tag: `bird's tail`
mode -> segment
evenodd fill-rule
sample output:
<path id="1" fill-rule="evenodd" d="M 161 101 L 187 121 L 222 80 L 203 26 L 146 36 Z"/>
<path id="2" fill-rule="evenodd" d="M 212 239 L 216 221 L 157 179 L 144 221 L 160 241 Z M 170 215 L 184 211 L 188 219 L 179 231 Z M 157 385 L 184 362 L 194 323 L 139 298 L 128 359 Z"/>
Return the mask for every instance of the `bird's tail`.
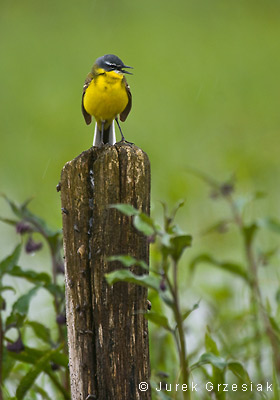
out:
<path id="1" fill-rule="evenodd" d="M 114 120 L 111 125 L 103 132 L 103 140 L 104 144 L 109 143 L 107 144 L 114 145 L 116 142 L 116 135 L 115 133 Z M 98 146 L 98 148 L 101 144 L 101 132 L 98 127 L 96 122 L 95 127 L 93 143 L 93 146 Z"/>

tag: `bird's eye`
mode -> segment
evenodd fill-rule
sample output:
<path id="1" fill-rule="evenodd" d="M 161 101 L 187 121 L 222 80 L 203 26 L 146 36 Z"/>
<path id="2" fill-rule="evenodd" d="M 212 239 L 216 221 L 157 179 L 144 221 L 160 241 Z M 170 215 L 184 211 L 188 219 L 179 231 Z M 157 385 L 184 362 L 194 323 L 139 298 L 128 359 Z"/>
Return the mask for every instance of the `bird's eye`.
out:
<path id="1" fill-rule="evenodd" d="M 109 65 L 107 66 L 110 67 L 111 70 L 115 70 L 122 71 L 123 65 L 118 64 L 107 61 L 105 61 L 105 64 Z"/>

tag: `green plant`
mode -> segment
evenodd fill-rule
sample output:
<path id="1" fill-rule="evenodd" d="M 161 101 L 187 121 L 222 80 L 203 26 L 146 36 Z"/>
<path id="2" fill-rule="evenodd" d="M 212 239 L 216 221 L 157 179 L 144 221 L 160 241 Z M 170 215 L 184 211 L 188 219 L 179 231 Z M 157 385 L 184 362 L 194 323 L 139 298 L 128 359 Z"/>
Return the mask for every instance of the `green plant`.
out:
<path id="1" fill-rule="evenodd" d="M 234 245 L 237 261 L 213 252 L 211 245 L 199 248 L 196 257 L 184 252 L 192 246 L 192 236 L 183 232 L 175 222 L 176 213 L 184 205 L 181 201 L 170 213 L 163 203 L 164 226 L 157 224 L 153 218 L 144 214 L 127 204 L 112 205 L 131 219 L 134 225 L 153 244 L 151 267 L 141 260 L 137 260 L 129 255 L 116 255 L 109 259 L 121 261 L 124 268 L 105 275 L 109 285 L 122 280 L 149 288 L 149 298 L 152 302 L 152 310 L 142 311 L 151 323 L 151 345 L 153 364 L 151 383 L 155 399 L 215 400 L 279 399 L 280 351 L 280 296 L 279 281 L 272 264 L 280 261 L 277 257 L 278 244 L 263 248 L 261 239 L 270 232 L 280 234 L 280 224 L 275 218 L 246 217 L 245 209 L 253 200 L 264 197 L 262 193 L 257 193 L 245 200 L 236 194 L 233 180 L 221 184 L 202 173 L 195 173 L 211 187 L 211 198 L 216 201 L 224 201 L 230 213 L 204 230 L 203 235 L 224 235 L 232 229 L 235 233 Z M 14 215 L 14 219 L 1 218 L 2 221 L 15 227 L 21 238 L 21 243 L 17 245 L 10 255 L 0 262 L 0 357 L 2 361 L 0 369 L 1 394 L 4 399 L 23 399 L 27 394 L 29 399 L 50 398 L 49 391 L 36 380 L 39 375 L 46 376 L 51 383 L 57 396 L 65 399 L 69 398 L 68 360 L 66 346 L 64 287 L 58 276 L 64 271 L 61 257 L 62 237 L 60 231 L 52 231 L 43 220 L 29 211 L 27 202 L 19 206 L 5 197 Z M 45 290 L 52 295 L 57 325 L 57 340 L 51 339 L 50 325 L 29 319 L 29 304 L 39 290 Z M 48 246 L 52 268 L 51 274 L 23 268 L 18 265 L 23 249 L 28 253 L 39 251 L 43 242 Z M 203 322 L 202 335 L 198 336 L 193 344 L 189 339 L 189 330 L 192 326 L 192 317 L 202 312 L 203 307 L 207 309 Z M 16 292 L 11 280 L 16 278 L 29 282 L 29 288 L 21 296 Z M 217 283 L 214 287 L 203 282 L 203 274 L 197 275 L 198 268 L 206 272 L 206 278 L 210 270 L 215 272 Z M 274 278 L 268 289 L 274 295 L 269 297 L 260 275 L 269 270 Z M 235 289 L 240 287 L 247 302 L 241 301 L 239 307 L 234 307 L 237 295 Z M 27 332 L 30 328 L 38 339 L 38 345 L 30 347 Z M 143 275 L 133 274 L 128 268 L 136 264 L 142 267 Z M 194 301 L 190 300 L 186 303 L 185 291 L 191 289 L 196 293 Z M 6 307 L 6 295 L 8 291 L 14 292 L 15 300 Z M 18 382 L 13 394 L 9 393 L 11 379 Z M 16 338 L 11 340 L 12 329 L 17 332 Z M 222 273 L 224 277 L 222 285 L 218 285 Z M 180 390 L 173 390 L 177 384 Z M 197 384 L 201 391 L 196 392 Z"/>
<path id="2" fill-rule="evenodd" d="M 245 282 L 249 291 L 250 304 L 249 311 L 252 318 L 253 336 L 256 341 L 263 341 L 264 347 L 268 341 L 271 348 L 272 360 L 272 370 L 276 371 L 280 375 L 280 325 L 273 313 L 273 309 L 267 296 L 265 301 L 259 277 L 260 268 L 268 266 L 271 260 L 276 254 L 278 250 L 278 246 L 265 250 L 261 248 L 256 243 L 258 233 L 264 228 L 276 234 L 280 234 L 280 222 L 275 219 L 268 217 L 263 218 L 257 217 L 247 221 L 245 217 L 246 207 L 254 201 L 262 198 L 265 196 L 263 192 L 258 192 L 245 198 L 236 195 L 234 189 L 234 180 L 220 183 L 205 174 L 197 171 L 192 171 L 211 187 L 211 199 L 225 201 L 229 208 L 229 217 L 222 220 L 210 227 L 206 229 L 207 233 L 220 230 L 223 227 L 235 226 L 241 239 L 243 263 L 239 263 L 224 261 L 220 261 L 209 253 L 204 253 L 197 256 L 191 263 L 190 268 L 193 272 L 199 263 L 207 263 L 223 269 L 240 278 Z M 257 379 L 261 379 L 264 375 L 261 364 L 263 347 L 259 346 L 255 346 L 254 350 L 255 370 Z M 277 314 L 279 313 L 278 289 L 275 294 L 276 306 L 278 307 Z"/>
<path id="3" fill-rule="evenodd" d="M 181 377 L 181 383 L 189 386 L 189 369 L 185 338 L 183 325 L 184 321 L 197 306 L 196 304 L 192 310 L 181 310 L 179 299 L 178 280 L 178 263 L 185 249 L 191 246 L 192 237 L 183 233 L 174 222 L 176 212 L 183 204 L 181 201 L 169 217 L 166 206 L 164 204 L 164 227 L 160 228 L 150 217 L 138 211 L 130 205 L 121 204 L 115 205 L 118 210 L 129 216 L 133 216 L 133 224 L 138 230 L 154 241 L 157 237 L 161 255 L 162 256 L 159 270 L 150 270 L 154 275 L 136 275 L 127 269 L 122 270 L 118 270 L 106 275 L 107 283 L 112 284 L 120 280 L 139 284 L 156 291 L 160 296 L 163 302 L 172 310 L 174 318 L 174 322 L 171 326 L 166 316 L 152 311 L 144 315 L 147 319 L 162 327 L 172 334 L 176 344 L 180 361 Z M 120 261 L 127 267 L 136 264 L 140 264 L 144 270 L 149 270 L 148 266 L 142 261 L 136 260 L 132 257 L 126 255 L 122 256 L 111 257 L 110 260 L 116 260 Z M 184 398 L 189 399 L 189 390 L 184 392 Z"/>
<path id="4" fill-rule="evenodd" d="M 43 220 L 32 213 L 28 208 L 28 201 L 19 206 L 4 196 L 16 219 L 1 218 L 1 221 L 14 226 L 21 239 L 21 243 L 17 245 L 11 254 L 0 262 L 0 307 L 1 311 L 0 322 L 0 398 L 10 398 L 23 399 L 28 392 L 29 398 L 35 398 L 39 395 L 46 400 L 50 398 L 46 390 L 34 382 L 41 373 L 46 375 L 59 394 L 60 398 L 69 399 L 68 359 L 66 345 L 66 334 L 64 296 L 64 285 L 58 283 L 58 274 L 63 273 L 63 265 L 61 257 L 62 237 L 60 231 L 52 231 Z M 39 290 L 46 290 L 53 298 L 58 334 L 55 341 L 51 338 L 50 323 L 43 324 L 29 319 L 29 306 L 32 299 Z M 43 242 L 34 240 L 34 236 L 41 237 L 48 246 L 52 263 L 52 274 L 22 268 L 18 264 L 23 248 L 26 253 L 33 253 L 38 251 L 42 248 Z M 32 285 L 23 295 L 18 295 L 12 283 L 13 278 L 22 279 Z M 37 338 L 37 347 L 29 347 L 25 339 L 27 329 L 31 329 Z M 5 292 L 12 291 L 16 297 L 8 312 L 5 312 L 6 307 Z M 14 398 L 9 393 L 8 386 L 11 379 L 18 382 Z M 17 330 L 17 339 L 11 340 L 9 334 L 11 330 Z M 5 284 L 8 279 L 10 284 Z"/>
<path id="5" fill-rule="evenodd" d="M 239 399 L 262 398 L 279 399 L 278 377 L 280 373 L 279 357 L 280 353 L 280 325 L 278 321 L 279 311 L 279 288 L 275 294 L 276 303 L 272 306 L 267 297 L 264 301 L 258 274 L 259 268 L 267 264 L 277 254 L 277 246 L 267 250 L 260 250 L 256 245 L 257 233 L 265 228 L 280 234 L 280 223 L 274 219 L 258 217 L 250 221 L 245 220 L 244 209 L 248 203 L 235 194 L 233 182 L 219 183 L 203 174 L 196 173 L 211 186 L 211 198 L 217 200 L 225 200 L 229 207 L 230 215 L 205 229 L 205 233 L 226 233 L 230 226 L 235 226 L 242 243 L 241 253 L 235 252 L 243 261 L 220 260 L 218 254 L 212 255 L 210 251 L 200 249 L 199 254 L 188 261 L 189 280 L 201 264 L 214 266 L 228 273 L 232 284 L 232 279 L 243 282 L 245 292 L 249 294 L 249 308 L 244 304 L 240 310 L 233 310 L 234 292 L 225 286 L 222 292 L 218 289 L 210 295 L 205 292 L 202 296 L 202 301 L 212 308 L 213 317 L 205 321 L 206 331 L 204 337 L 204 353 L 198 350 L 202 345 L 197 343 L 194 349 L 187 347 L 187 320 L 193 312 L 199 308 L 200 301 L 186 309 L 182 308 L 180 299 L 184 293 L 180 292 L 180 278 L 179 263 L 186 264 L 186 259 L 182 258 L 185 250 L 192 245 L 192 237 L 184 233 L 174 221 L 176 213 L 183 203 L 179 203 L 170 214 L 164 204 L 164 223 L 162 228 L 151 218 L 127 204 L 114 205 L 119 211 L 132 218 L 133 225 L 152 242 L 157 249 L 156 256 L 152 261 L 150 269 L 143 261 L 135 259 L 129 255 L 117 255 L 109 259 L 120 261 L 125 268 L 108 273 L 105 277 L 110 285 L 120 281 L 130 282 L 147 287 L 157 310 L 145 312 L 145 317 L 173 337 L 177 354 L 177 376 L 173 370 L 172 360 L 169 364 L 163 363 L 170 370 L 153 374 L 152 383 L 155 398 L 168 399 L 182 398 L 187 399 L 205 399 L 214 398 L 218 400 L 232 399 L 236 392 Z M 168 383 L 185 385 L 185 391 L 169 393 L 169 390 L 156 391 L 157 382 L 160 377 L 163 387 Z M 197 375 L 198 382 L 204 382 L 204 393 L 197 394 L 193 377 Z M 128 268 L 136 264 L 143 268 L 143 275 L 135 275 Z M 269 358 L 267 344 L 271 347 L 272 362 L 269 367 L 264 365 Z M 169 354 L 173 353 L 172 346 L 168 340 L 164 338 Z M 247 199 L 251 201 L 263 197 L 261 192 Z M 221 295 L 226 300 L 224 305 L 219 303 Z M 222 388 L 231 387 L 231 394 Z M 205 385 L 207 381 L 211 383 L 207 390 Z M 164 337 L 157 332 L 159 340 Z"/>

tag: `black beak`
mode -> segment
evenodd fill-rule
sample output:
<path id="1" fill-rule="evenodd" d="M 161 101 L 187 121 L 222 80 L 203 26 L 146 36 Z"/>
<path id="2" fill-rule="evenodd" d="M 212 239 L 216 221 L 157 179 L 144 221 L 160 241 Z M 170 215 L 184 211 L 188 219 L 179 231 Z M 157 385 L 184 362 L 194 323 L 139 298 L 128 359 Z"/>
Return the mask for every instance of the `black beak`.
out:
<path id="1" fill-rule="evenodd" d="M 122 69 L 122 73 L 133 75 L 133 73 L 126 71 Z M 133 67 L 127 66 L 124 65 L 122 68 L 126 68 L 133 69 Z"/>

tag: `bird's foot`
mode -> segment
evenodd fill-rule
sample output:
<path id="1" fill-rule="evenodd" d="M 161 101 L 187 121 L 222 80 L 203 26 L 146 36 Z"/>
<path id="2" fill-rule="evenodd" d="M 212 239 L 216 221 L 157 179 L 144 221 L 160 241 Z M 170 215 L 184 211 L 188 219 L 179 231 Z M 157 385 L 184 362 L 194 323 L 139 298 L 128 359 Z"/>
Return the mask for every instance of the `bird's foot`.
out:
<path id="1" fill-rule="evenodd" d="M 131 146 L 131 145 L 135 145 L 133 144 L 135 143 L 127 141 L 124 137 L 121 139 L 122 140 L 117 143 L 125 143 Z"/>

